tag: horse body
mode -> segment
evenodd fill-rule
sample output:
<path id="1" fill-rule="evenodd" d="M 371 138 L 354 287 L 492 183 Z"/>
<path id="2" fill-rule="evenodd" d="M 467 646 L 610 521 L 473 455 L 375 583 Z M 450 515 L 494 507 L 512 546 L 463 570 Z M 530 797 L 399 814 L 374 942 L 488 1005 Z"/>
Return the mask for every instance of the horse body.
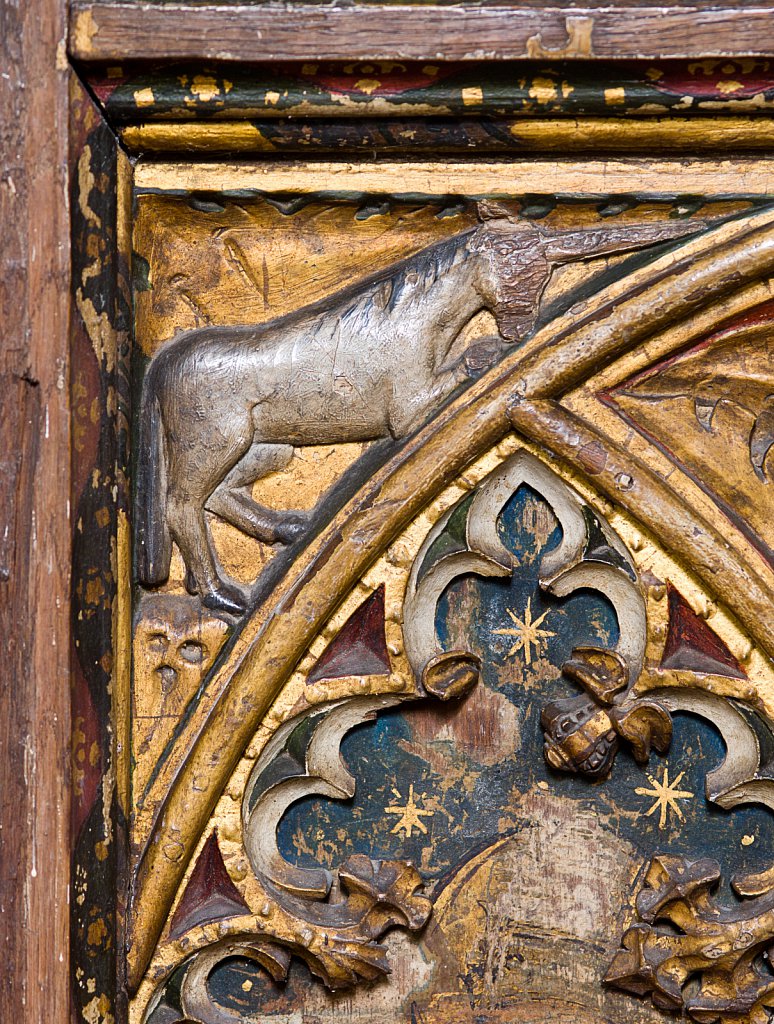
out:
<path id="1" fill-rule="evenodd" d="M 199 592 L 206 605 L 235 612 L 243 608 L 242 594 L 220 578 L 207 534 L 204 507 L 267 543 L 292 541 L 305 526 L 306 516 L 267 509 L 253 501 L 249 488 L 257 478 L 288 465 L 295 447 L 404 436 L 465 379 L 464 354 L 452 351 L 461 331 L 478 312 L 494 303 L 487 262 L 471 256 L 468 232 L 416 255 L 365 283 L 260 326 L 202 327 L 171 340 L 154 357 L 144 381 L 141 450 L 145 458 L 138 475 L 138 548 L 140 581 L 149 586 L 163 581 L 168 575 L 172 540 L 176 540 L 188 570 L 190 588 Z"/>
<path id="2" fill-rule="evenodd" d="M 270 510 L 254 501 L 250 489 L 256 479 L 287 466 L 296 447 L 403 437 L 440 405 L 464 379 L 488 368 L 506 344 L 527 336 L 535 326 L 540 298 L 555 265 L 595 255 L 626 252 L 696 231 L 696 225 L 662 223 L 551 231 L 495 212 L 494 217 L 318 302 L 261 325 L 206 327 L 192 330 L 166 343 L 152 360 L 143 385 L 136 506 L 138 577 L 145 586 L 156 586 L 168 578 L 173 540 L 177 543 L 188 572 L 187 585 L 209 607 L 236 613 L 244 611 L 244 595 L 221 577 L 208 535 L 204 508 L 265 543 L 289 543 L 303 531 L 309 518 L 304 513 Z M 493 344 L 463 343 L 465 325 L 484 308 L 494 314 L 499 330 Z M 486 204 L 480 204 L 479 214 L 487 216 Z"/>

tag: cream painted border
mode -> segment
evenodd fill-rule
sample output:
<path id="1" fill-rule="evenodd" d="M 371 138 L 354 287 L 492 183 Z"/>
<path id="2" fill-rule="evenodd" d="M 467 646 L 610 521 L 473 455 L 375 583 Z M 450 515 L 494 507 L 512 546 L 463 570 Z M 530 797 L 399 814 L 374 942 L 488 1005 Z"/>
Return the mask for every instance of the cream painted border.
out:
<path id="1" fill-rule="evenodd" d="M 751 158 L 661 159 L 564 160 L 552 159 L 474 162 L 468 163 L 403 162 L 363 163 L 348 161 L 309 162 L 179 163 L 140 161 L 135 168 L 135 186 L 139 189 L 183 191 L 213 191 L 245 189 L 307 193 L 354 192 L 441 195 L 452 193 L 472 196 L 534 193 L 551 194 L 605 194 L 647 192 L 666 194 L 746 195 L 774 193 L 774 157 Z"/>

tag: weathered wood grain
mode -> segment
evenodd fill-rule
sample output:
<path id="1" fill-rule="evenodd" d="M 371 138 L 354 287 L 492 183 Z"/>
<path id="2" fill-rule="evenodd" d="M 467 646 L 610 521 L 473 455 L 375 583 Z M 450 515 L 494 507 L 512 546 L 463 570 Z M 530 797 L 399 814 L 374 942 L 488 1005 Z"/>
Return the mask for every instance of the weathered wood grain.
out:
<path id="1" fill-rule="evenodd" d="M 127 480 L 129 396 L 129 300 L 127 248 L 127 161 L 93 102 L 77 80 L 72 80 L 70 122 L 72 284 L 73 304 L 70 336 L 72 445 L 71 474 L 73 530 L 72 559 L 72 649 L 71 713 L 73 724 L 72 833 L 71 882 L 73 891 L 71 925 L 72 1000 L 74 1019 L 124 1022 L 121 975 L 121 922 L 124 821 L 129 764 L 123 731 L 128 705 L 128 588 L 130 584 Z"/>
<path id="2" fill-rule="evenodd" d="M 402 59 L 465 60 L 536 58 L 668 58 L 766 55 L 774 51 L 774 22 L 769 8 L 646 7 L 594 8 L 499 6 L 322 6 L 301 4 L 269 6 L 99 3 L 82 1 L 72 4 L 70 20 L 70 53 L 79 60 L 179 59 L 270 60 Z"/>
<path id="3" fill-rule="evenodd" d="M 0 947 L 4 953 L 0 980 L 0 1020 L 65 1022 L 69 1013 L 68 977 L 69 689 L 69 421 L 67 335 L 68 296 L 67 75 L 62 41 L 65 27 L 64 4 L 57 0 L 37 0 L 30 4 L 5 4 L 0 11 L 0 221 L 4 229 L 0 252 L 0 631 L 2 635 L 3 675 L 0 690 Z"/>

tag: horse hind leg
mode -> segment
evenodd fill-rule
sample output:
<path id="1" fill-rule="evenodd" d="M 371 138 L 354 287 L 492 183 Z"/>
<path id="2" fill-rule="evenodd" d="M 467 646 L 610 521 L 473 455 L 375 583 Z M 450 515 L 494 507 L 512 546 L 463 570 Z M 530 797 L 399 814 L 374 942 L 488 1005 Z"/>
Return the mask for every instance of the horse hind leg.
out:
<path id="1" fill-rule="evenodd" d="M 308 516 L 304 513 L 273 510 L 256 502 L 251 495 L 251 486 L 256 480 L 285 468 L 291 461 L 294 449 L 291 445 L 270 444 L 255 442 L 243 457 L 226 476 L 214 491 L 205 504 L 208 509 L 245 533 L 264 543 L 290 543 L 303 533 L 308 523 Z"/>
<path id="2" fill-rule="evenodd" d="M 204 607 L 237 615 L 242 614 L 246 606 L 244 594 L 236 587 L 221 578 L 213 553 L 205 519 L 203 505 L 198 501 L 181 494 L 170 494 L 167 503 L 167 517 L 172 536 L 179 548 L 186 567 L 186 586 L 191 592 L 200 594 Z"/>
<path id="3" fill-rule="evenodd" d="M 204 446 L 194 430 L 190 432 L 185 446 L 179 446 L 170 465 L 166 511 L 169 530 L 179 549 L 186 567 L 186 586 L 193 593 L 199 594 L 205 607 L 237 615 L 243 613 L 246 607 L 245 593 L 239 587 L 225 579 L 217 563 L 206 521 L 204 509 L 209 496 L 250 446 L 249 436 L 234 428 L 229 434 L 209 435 Z M 201 448 L 206 447 L 207 458 L 201 456 Z"/>

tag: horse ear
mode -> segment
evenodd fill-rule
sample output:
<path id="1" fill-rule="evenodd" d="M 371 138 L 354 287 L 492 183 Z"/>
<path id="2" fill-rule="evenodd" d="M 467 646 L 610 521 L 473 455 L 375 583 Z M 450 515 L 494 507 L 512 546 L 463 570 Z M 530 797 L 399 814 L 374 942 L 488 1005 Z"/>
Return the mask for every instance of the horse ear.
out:
<path id="1" fill-rule="evenodd" d="M 519 202 L 489 199 L 477 201 L 476 207 L 478 216 L 480 221 L 485 222 L 491 220 L 501 220 L 505 219 L 514 222 L 518 219 L 519 206 Z"/>

